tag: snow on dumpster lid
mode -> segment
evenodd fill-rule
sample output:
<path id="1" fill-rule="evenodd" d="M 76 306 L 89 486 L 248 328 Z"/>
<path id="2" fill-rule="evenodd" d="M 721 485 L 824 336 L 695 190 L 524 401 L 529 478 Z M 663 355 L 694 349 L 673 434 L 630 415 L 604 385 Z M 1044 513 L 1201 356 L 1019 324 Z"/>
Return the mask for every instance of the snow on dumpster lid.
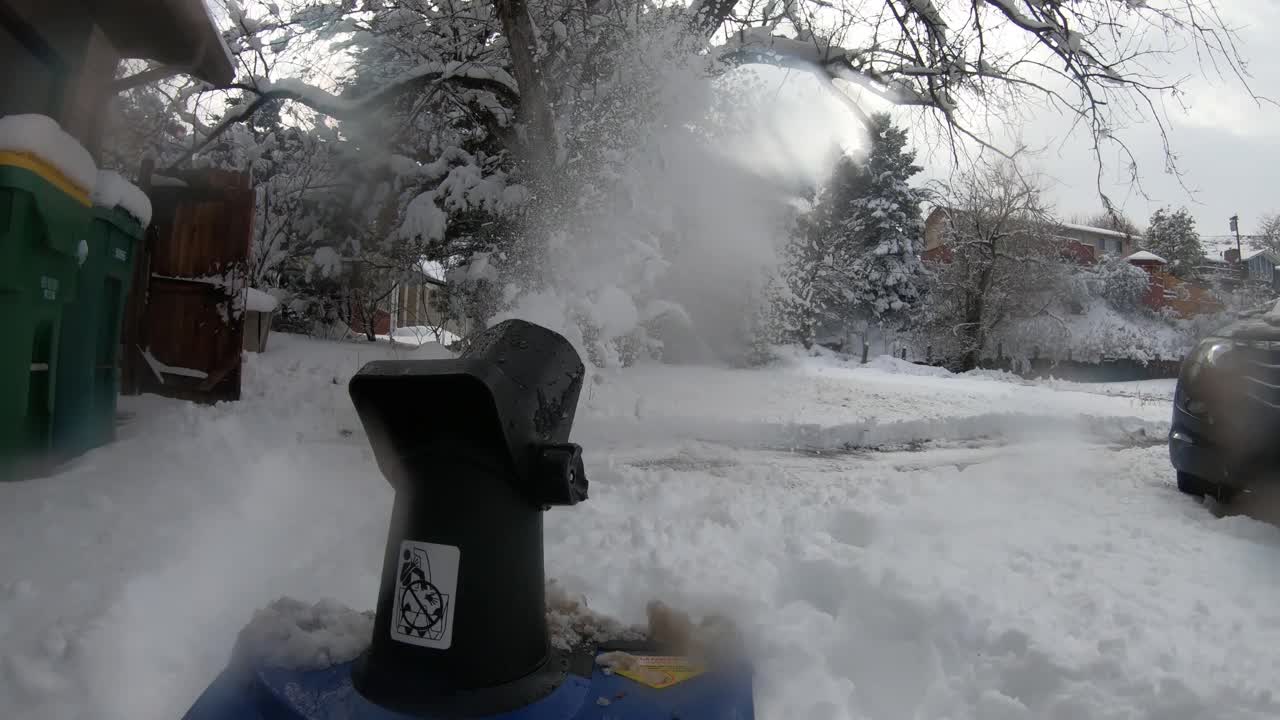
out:
<path id="1" fill-rule="evenodd" d="M 1166 260 L 1148 251 L 1138 251 L 1124 258 L 1128 261 L 1144 261 L 1164 263 L 1168 264 Z"/>
<path id="2" fill-rule="evenodd" d="M 0 151 L 26 153 L 37 157 L 51 165 L 87 194 L 96 186 L 98 169 L 90 153 L 73 137 L 64 131 L 56 121 L 46 116 L 34 114 L 17 114 L 0 117 Z"/>
<path id="3" fill-rule="evenodd" d="M 254 288 L 247 288 L 246 309 L 252 312 L 273 312 L 278 306 L 278 300 L 273 296 L 261 290 Z"/>
<path id="4" fill-rule="evenodd" d="M 95 206 L 110 208 L 119 207 L 137 219 L 144 228 L 149 225 L 152 215 L 152 205 L 146 194 L 115 171 L 103 171 L 98 173 L 92 198 Z"/>

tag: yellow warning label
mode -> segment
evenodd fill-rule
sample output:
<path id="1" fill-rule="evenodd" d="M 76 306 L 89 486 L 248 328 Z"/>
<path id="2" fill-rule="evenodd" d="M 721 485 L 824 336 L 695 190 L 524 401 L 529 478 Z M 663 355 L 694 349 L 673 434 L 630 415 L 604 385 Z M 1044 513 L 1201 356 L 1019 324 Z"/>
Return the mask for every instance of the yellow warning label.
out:
<path id="1" fill-rule="evenodd" d="M 614 671 L 618 674 L 650 687 L 658 689 L 666 688 L 695 677 L 705 672 L 705 668 L 693 662 L 688 657 L 678 656 L 634 656 L 622 667 L 617 667 Z"/>

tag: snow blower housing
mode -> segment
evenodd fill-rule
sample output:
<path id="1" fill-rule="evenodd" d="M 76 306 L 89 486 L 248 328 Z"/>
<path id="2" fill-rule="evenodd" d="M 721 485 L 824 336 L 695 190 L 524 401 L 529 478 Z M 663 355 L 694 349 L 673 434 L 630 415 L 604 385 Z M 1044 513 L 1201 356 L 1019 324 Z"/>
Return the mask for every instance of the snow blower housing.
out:
<path id="1" fill-rule="evenodd" d="M 351 379 L 350 392 L 382 471 L 395 490 L 370 646 L 359 658 L 325 666 L 289 667 L 250 650 L 238 652 L 185 716 L 185 720 L 396 720 L 475 718 L 494 720 L 749 720 L 754 716 L 752 672 L 748 663 L 734 660 L 705 665 L 657 643 L 606 644 L 560 651 L 549 645 L 543 557 L 543 510 L 555 505 L 572 505 L 587 497 L 581 450 L 568 442 L 585 367 L 567 340 L 545 328 L 510 320 L 485 332 L 456 360 L 373 362 Z M 626 662 L 605 667 L 622 653 Z"/>
<path id="2" fill-rule="evenodd" d="M 396 491 L 383 567 L 372 646 L 352 670 L 356 690 L 375 703 L 401 712 L 485 715 L 522 707 L 556 689 L 567 673 L 567 661 L 551 656 L 546 627 L 542 510 L 554 505 L 573 505 L 588 496 L 580 447 L 567 444 L 585 369 L 571 344 L 552 331 L 521 321 L 507 321 L 485 332 L 456 360 L 370 362 L 350 382 L 350 393 L 370 439 L 379 466 Z"/>

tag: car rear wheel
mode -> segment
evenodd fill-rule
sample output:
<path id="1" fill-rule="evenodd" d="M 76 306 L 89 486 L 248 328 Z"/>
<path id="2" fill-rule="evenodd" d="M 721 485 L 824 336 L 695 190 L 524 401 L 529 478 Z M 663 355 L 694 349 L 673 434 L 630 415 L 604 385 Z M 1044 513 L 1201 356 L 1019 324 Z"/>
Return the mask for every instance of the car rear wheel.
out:
<path id="1" fill-rule="evenodd" d="M 1197 497 L 1212 497 L 1220 502 L 1226 503 L 1231 501 L 1237 493 L 1238 489 L 1211 482 L 1202 478 L 1180 471 L 1177 474 L 1177 486 L 1180 491 L 1186 494 Z"/>

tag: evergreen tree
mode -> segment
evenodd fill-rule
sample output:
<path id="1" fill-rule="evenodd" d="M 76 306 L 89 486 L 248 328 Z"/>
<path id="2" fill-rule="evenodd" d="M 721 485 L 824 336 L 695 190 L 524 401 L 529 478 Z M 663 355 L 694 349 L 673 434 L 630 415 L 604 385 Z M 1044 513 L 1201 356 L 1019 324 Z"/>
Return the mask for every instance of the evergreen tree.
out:
<path id="1" fill-rule="evenodd" d="M 922 170 L 914 164 L 915 152 L 907 148 L 907 131 L 894 127 L 888 114 L 872 115 L 869 131 L 872 146 L 864 159 L 841 158 L 812 211 L 799 219 L 788 249 L 782 274 L 788 291 L 782 309 L 793 338 L 807 344 L 829 338 L 842 338 L 860 322 L 894 320 L 919 298 L 919 285 L 925 272 L 918 256 L 923 244 L 922 191 L 909 186 L 909 179 Z"/>
<path id="2" fill-rule="evenodd" d="M 1194 278 L 1204 256 L 1199 234 L 1195 228 L 1195 221 L 1184 206 L 1176 211 L 1165 208 L 1158 209 L 1151 217 L 1146 237 L 1147 249 L 1165 259 L 1172 274 L 1181 278 Z"/>
<path id="3" fill-rule="evenodd" d="M 919 256 L 923 246 L 922 189 L 909 187 L 908 181 L 923 169 L 914 164 L 916 152 L 907 148 L 907 132 L 893 126 L 887 113 L 872 116 L 872 142 L 870 154 L 862 168 L 863 182 L 858 183 L 858 194 L 849 200 L 840 229 L 855 248 L 852 289 L 855 308 L 862 316 L 880 320 L 899 314 L 919 300 L 919 282 L 924 271 Z"/>

